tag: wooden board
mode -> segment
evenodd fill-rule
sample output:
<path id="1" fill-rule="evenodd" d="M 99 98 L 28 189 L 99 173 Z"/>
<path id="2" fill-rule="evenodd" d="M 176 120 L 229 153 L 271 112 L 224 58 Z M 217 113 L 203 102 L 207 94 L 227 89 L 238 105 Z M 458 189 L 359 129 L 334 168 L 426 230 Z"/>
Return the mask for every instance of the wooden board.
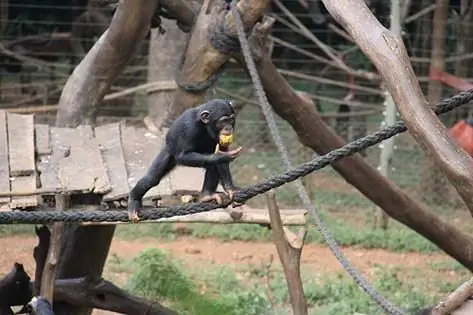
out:
<path id="1" fill-rule="evenodd" d="M 7 131 L 6 113 L 4 110 L 0 110 L 0 191 L 5 193 L 10 192 L 9 167 L 8 142 Z M 5 204 L 10 202 L 10 197 L 0 197 L 0 204 Z"/>
<path id="2" fill-rule="evenodd" d="M 50 143 L 52 154 L 46 156 L 40 157 L 40 160 L 38 164 L 38 168 L 40 172 L 40 176 L 41 188 L 44 190 L 56 191 L 55 190 L 61 191 L 62 189 L 58 174 L 59 170 L 59 161 L 66 156 L 69 152 L 70 148 L 65 139 L 62 138 L 58 132 L 59 129 L 51 129 L 50 134 Z"/>
<path id="3" fill-rule="evenodd" d="M 58 165 L 58 175 L 61 186 L 68 191 L 82 193 L 93 192 L 99 194 L 107 193 L 111 188 L 106 169 L 103 162 L 97 140 L 93 136 L 93 132 L 91 127 L 86 125 L 81 125 L 74 129 L 70 128 L 54 128 L 56 137 L 62 142 L 70 146 L 70 152 L 69 156 L 60 159 Z"/>
<path id="4" fill-rule="evenodd" d="M 11 189 L 12 193 L 30 192 L 36 190 L 36 174 L 32 174 L 34 175 L 11 177 Z M 10 208 L 13 209 L 21 208 L 36 207 L 38 204 L 38 197 L 39 196 L 35 195 L 30 196 L 11 196 Z"/>
<path id="5" fill-rule="evenodd" d="M 202 187 L 205 173 L 205 170 L 202 168 L 179 166 L 174 169 L 170 174 L 171 182 L 171 186 L 173 191 L 191 191 L 200 192 Z M 219 184 L 218 189 L 221 189 Z"/>
<path id="6" fill-rule="evenodd" d="M 45 124 L 36 124 L 35 127 L 35 136 L 36 152 L 39 156 L 52 154 L 51 153 L 52 151 L 50 141 L 50 129 L 49 125 Z"/>
<path id="7" fill-rule="evenodd" d="M 35 144 L 34 137 L 34 115 L 21 115 L 7 112 L 7 126 L 8 132 L 9 154 L 10 176 L 23 176 L 35 174 L 35 160 L 34 151 L 35 153 L 34 144 Z"/>
<path id="8" fill-rule="evenodd" d="M 110 182 L 112 190 L 103 196 L 103 201 L 112 201 L 127 197 L 130 189 L 128 182 L 128 176 L 125 164 L 125 160 L 122 146 L 120 124 L 118 123 L 114 123 L 110 124 L 104 125 L 95 128 L 95 136 L 99 145 Z"/>
<path id="9" fill-rule="evenodd" d="M 145 130 L 144 128 L 137 128 L 121 124 L 121 128 L 122 140 L 128 175 L 128 183 L 131 189 L 142 176 L 144 175 L 158 153 L 162 146 L 162 141 L 161 137 L 153 135 Z M 152 188 L 145 194 L 144 199 L 152 199 L 169 194 L 170 190 L 168 176 L 165 176 L 159 185 Z"/>
<path id="10" fill-rule="evenodd" d="M 102 194 L 109 192 L 111 188 L 106 169 L 103 163 L 101 153 L 97 141 L 93 136 L 93 132 L 90 126 L 82 125 L 75 128 L 61 128 L 55 127 L 51 128 L 51 136 L 52 154 L 49 159 L 44 159 L 42 168 L 46 169 L 42 174 L 41 179 L 43 188 L 74 193 L 86 193 L 91 192 Z"/>

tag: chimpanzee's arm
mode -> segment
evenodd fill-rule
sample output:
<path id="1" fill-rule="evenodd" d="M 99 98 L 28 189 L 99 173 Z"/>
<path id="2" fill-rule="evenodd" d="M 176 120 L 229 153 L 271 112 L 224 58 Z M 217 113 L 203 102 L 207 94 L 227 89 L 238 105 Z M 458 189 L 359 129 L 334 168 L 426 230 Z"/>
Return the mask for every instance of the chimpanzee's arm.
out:
<path id="1" fill-rule="evenodd" d="M 181 165 L 192 167 L 208 167 L 227 162 L 227 163 L 234 159 L 234 158 L 229 155 L 224 153 L 204 154 L 199 153 L 195 152 L 184 152 L 176 156 L 177 163 Z"/>

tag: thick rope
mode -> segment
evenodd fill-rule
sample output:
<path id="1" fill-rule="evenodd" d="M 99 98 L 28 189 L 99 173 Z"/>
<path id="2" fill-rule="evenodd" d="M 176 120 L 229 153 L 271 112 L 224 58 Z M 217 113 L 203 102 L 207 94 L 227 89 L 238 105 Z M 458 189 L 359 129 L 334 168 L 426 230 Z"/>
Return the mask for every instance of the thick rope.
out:
<path id="1" fill-rule="evenodd" d="M 299 179 L 295 183 L 298 195 L 303 205 L 312 215 L 316 223 L 317 228 L 322 235 L 329 248 L 345 270 L 354 280 L 360 288 L 364 291 L 386 311 L 390 314 L 395 315 L 403 315 L 403 311 L 399 309 L 374 289 L 357 269 L 345 256 L 330 230 L 320 216 L 316 208 L 313 204 L 305 188 Z M 234 19 L 243 55 L 257 95 L 264 115 L 267 122 L 274 141 L 282 158 L 285 167 L 288 171 L 293 168 L 290 158 L 275 121 L 273 113 L 260 79 L 244 30 L 239 11 L 234 1 L 231 8 Z"/>

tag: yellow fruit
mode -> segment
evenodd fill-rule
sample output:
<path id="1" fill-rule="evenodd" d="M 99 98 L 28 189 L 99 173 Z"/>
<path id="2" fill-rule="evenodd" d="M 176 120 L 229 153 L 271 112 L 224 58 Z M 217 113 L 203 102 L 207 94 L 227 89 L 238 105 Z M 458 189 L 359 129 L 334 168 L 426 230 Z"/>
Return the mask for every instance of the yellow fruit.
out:
<path id="1" fill-rule="evenodd" d="M 220 135 L 219 138 L 219 144 L 222 146 L 228 146 L 232 144 L 233 140 L 233 134 L 229 134 L 231 135 Z"/>

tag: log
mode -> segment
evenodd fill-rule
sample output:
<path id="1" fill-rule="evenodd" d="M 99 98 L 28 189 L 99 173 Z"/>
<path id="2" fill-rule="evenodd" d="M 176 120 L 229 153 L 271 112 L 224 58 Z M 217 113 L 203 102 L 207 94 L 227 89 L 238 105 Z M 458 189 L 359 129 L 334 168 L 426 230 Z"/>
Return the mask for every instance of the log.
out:
<path id="1" fill-rule="evenodd" d="M 59 302 L 65 302 L 74 306 L 81 307 L 96 308 L 118 313 L 123 314 L 138 314 L 161 315 L 177 315 L 177 313 L 157 303 L 139 297 L 133 296 L 116 286 L 112 283 L 99 277 L 82 277 L 84 278 L 66 279 L 57 279 L 54 294 L 54 299 Z"/>
<path id="2" fill-rule="evenodd" d="M 429 211 L 426 205 L 415 200 L 393 183 L 384 177 L 376 170 L 371 167 L 358 153 L 330 165 L 346 180 L 364 195 L 380 207 L 391 217 L 419 233 L 435 244 L 470 270 L 473 271 L 473 238 Z M 321 156 L 346 144 L 340 137 L 333 133 L 329 127 L 322 120 L 314 105 L 300 97 L 280 74 L 268 55 L 264 55 L 256 64 L 261 80 L 269 101 L 277 115 L 288 122 L 297 134 L 301 143 Z M 253 41 L 251 45 L 257 45 L 258 41 Z M 252 35 L 256 36 L 254 30 Z"/>
<path id="3" fill-rule="evenodd" d="M 435 163 L 451 182 L 473 215 L 473 160 L 450 136 L 447 129 L 426 103 L 416 76 L 409 61 L 407 52 L 401 38 L 396 36 L 382 25 L 371 12 L 363 0 L 349 0 L 345 1 L 329 0 L 322 0 L 328 11 L 345 29 L 355 41 L 366 56 L 370 58 L 382 76 L 409 131 L 424 151 Z"/>
<path id="4" fill-rule="evenodd" d="M 239 213 L 236 219 L 231 210 L 218 210 L 181 216 L 176 216 L 168 218 L 163 218 L 155 220 L 143 220 L 139 223 L 169 223 L 173 222 L 198 223 L 230 224 L 259 224 L 268 225 L 270 222 L 270 216 L 268 212 L 264 210 L 260 211 L 254 211 L 253 209 L 249 211 L 233 211 Z M 282 224 L 285 225 L 306 225 L 306 210 L 286 210 L 281 216 Z M 80 225 L 94 225 L 127 224 L 134 224 L 129 222 L 84 222 Z"/>
<path id="5" fill-rule="evenodd" d="M 431 315 L 446 315 L 451 313 L 455 310 L 466 301 L 469 297 L 473 296 L 473 277 L 471 279 L 465 282 L 460 286 L 445 299 L 445 301 L 440 302 L 437 306 L 432 309 Z"/>

